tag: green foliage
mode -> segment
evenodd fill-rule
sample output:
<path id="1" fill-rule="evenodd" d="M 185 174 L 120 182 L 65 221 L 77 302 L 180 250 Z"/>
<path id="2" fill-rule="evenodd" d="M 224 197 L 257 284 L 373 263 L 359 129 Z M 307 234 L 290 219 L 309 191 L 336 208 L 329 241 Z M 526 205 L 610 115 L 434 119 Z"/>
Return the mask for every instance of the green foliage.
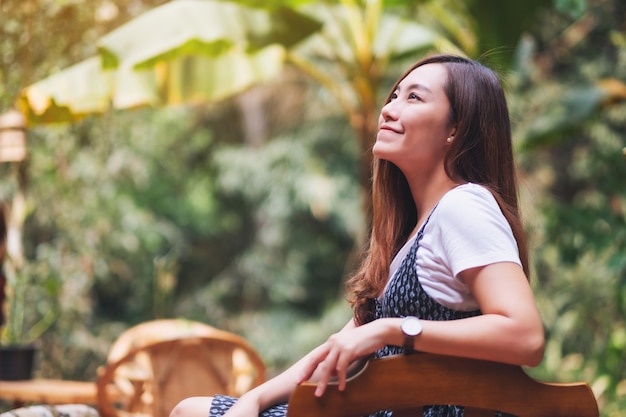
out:
<path id="1" fill-rule="evenodd" d="M 572 18 L 579 18 L 588 8 L 588 0 L 554 0 L 554 5 L 555 9 L 570 16 Z"/>
<path id="2" fill-rule="evenodd" d="M 497 68 L 509 66 L 516 46 L 519 41 L 520 35 L 532 27 L 540 13 L 549 10 L 552 2 L 548 0 L 530 0 L 522 2 L 514 0 L 473 0 L 467 2 L 469 15 L 473 17 L 475 22 L 475 32 L 478 36 L 478 44 L 477 54 L 488 59 L 491 65 Z"/>
<path id="3" fill-rule="evenodd" d="M 34 270 L 31 280 L 41 286 L 41 291 L 28 291 L 42 309 L 29 309 L 29 315 L 52 309 L 43 302 L 52 302 L 58 315 L 54 327 L 42 337 L 42 374 L 76 377 L 93 375 L 115 334 L 115 322 L 131 324 L 155 317 L 182 315 L 248 334 L 239 317 L 256 313 L 263 322 L 282 314 L 313 318 L 321 316 L 328 305 L 342 298 L 344 274 L 353 268 L 349 264 L 356 235 L 362 231 L 359 195 L 354 179 L 357 161 L 347 127 L 340 121 L 302 125 L 300 130 L 256 148 L 237 145 L 238 129 L 224 129 L 224 121 L 238 110 L 223 103 L 216 119 L 203 112 L 180 108 L 119 113 L 88 119 L 67 128 L 31 130 L 30 186 L 29 195 L 34 209 L 26 224 L 26 253 Z M 42 284 L 50 281 L 54 276 L 56 293 L 47 295 Z M 223 127 L 214 136 L 215 123 Z"/>
<path id="4" fill-rule="evenodd" d="M 0 2 L 0 14 L 2 21 L 0 28 L 0 102 L 0 112 L 4 112 L 11 107 L 21 88 L 31 84 L 94 53 L 97 39 L 104 34 L 144 10 L 168 0 L 143 0 L 139 2 L 131 0 L 120 0 L 101 2 L 97 5 L 71 1 L 20 0 Z"/>
<path id="5" fill-rule="evenodd" d="M 613 16 L 624 12 L 620 2 L 606 2 L 590 10 L 590 19 L 603 23 L 590 27 L 574 24 L 559 13 L 547 14 L 533 38 L 532 58 L 543 66 L 528 64 L 511 79 L 510 93 L 523 172 L 524 199 L 539 304 L 545 323 L 548 342 L 544 362 L 532 372 L 545 379 L 589 381 L 599 401 L 603 417 L 622 415 L 626 385 L 626 365 L 623 360 L 626 323 L 626 196 L 624 189 L 626 166 L 622 153 L 626 133 L 626 102 L 622 99 L 602 100 L 603 106 L 598 106 L 598 81 L 607 78 L 626 79 L 626 48 L 618 42 L 597 43 L 622 23 Z M 566 52 L 552 50 L 545 42 L 570 24 L 569 31 L 584 30 L 590 31 Z M 556 44 L 566 41 L 558 38 Z"/>
<path id="6" fill-rule="evenodd" d="M 61 281 L 50 266 L 54 259 L 49 259 L 44 252 L 41 257 L 30 262 L 16 274 L 12 269 L 5 267 L 9 297 L 5 310 L 7 315 L 7 320 L 1 330 L 0 335 L 0 344 L 5 345 L 28 345 L 37 342 L 41 335 L 51 327 L 58 317 L 60 307 L 58 303 L 59 296 L 62 290 Z"/>
<path id="7" fill-rule="evenodd" d="M 290 366 L 324 341 L 332 334 L 340 330 L 352 316 L 352 312 L 343 298 L 336 298 L 327 302 L 322 316 L 313 316 L 300 314 L 288 308 L 278 308 L 263 312 L 250 311 L 236 316 L 231 316 L 231 327 L 243 331 L 252 344 L 261 352 L 266 363 L 270 365 L 270 373 L 275 373 Z"/>
<path id="8" fill-rule="evenodd" d="M 354 240 L 362 228 L 358 189 L 354 183 L 356 158 L 350 146 L 340 147 L 336 144 L 354 144 L 344 137 L 348 132 L 327 120 L 323 126 L 307 125 L 287 137 L 275 139 L 261 148 L 234 148 L 221 150 L 215 155 L 220 186 L 226 194 L 238 196 L 253 212 L 249 215 L 253 220 L 249 234 L 249 245 L 239 257 L 234 267 L 219 275 L 212 284 L 223 290 L 213 292 L 217 296 L 232 300 L 232 307 L 237 310 L 255 309 L 287 305 L 318 314 L 328 300 L 334 300 L 341 291 L 343 274 Z"/>

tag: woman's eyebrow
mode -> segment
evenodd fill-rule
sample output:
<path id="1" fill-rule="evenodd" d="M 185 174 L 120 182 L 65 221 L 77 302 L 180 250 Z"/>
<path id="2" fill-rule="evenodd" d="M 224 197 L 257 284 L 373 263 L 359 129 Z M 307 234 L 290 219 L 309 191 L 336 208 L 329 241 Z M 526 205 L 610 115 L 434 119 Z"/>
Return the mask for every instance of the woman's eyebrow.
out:
<path id="1" fill-rule="evenodd" d="M 419 90 L 424 91 L 428 93 L 432 93 L 432 92 L 429 88 L 422 84 L 416 83 L 412 84 L 407 87 L 407 90 Z"/>
<path id="2" fill-rule="evenodd" d="M 427 87 L 423 84 L 418 83 L 415 83 L 411 84 L 405 88 L 401 88 L 400 84 L 396 85 L 396 87 L 393 91 L 397 94 L 398 93 L 402 90 L 411 91 L 419 91 L 423 92 L 427 94 L 432 94 L 433 92 Z"/>

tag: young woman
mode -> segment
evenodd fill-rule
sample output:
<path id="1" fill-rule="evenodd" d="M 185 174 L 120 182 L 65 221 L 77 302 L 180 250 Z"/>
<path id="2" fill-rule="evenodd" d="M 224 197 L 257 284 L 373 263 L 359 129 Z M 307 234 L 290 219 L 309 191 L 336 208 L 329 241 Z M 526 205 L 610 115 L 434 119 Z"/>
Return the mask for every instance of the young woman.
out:
<path id="1" fill-rule="evenodd" d="M 285 416 L 288 396 L 299 383 L 312 378 L 319 383 L 316 395 L 322 396 L 331 377 L 337 378 L 340 390 L 345 387 L 346 376 L 351 365 L 373 354 L 380 357 L 412 350 L 535 366 L 542 361 L 544 346 L 544 331 L 529 282 L 527 251 L 519 215 L 509 116 L 504 93 L 497 77 L 491 70 L 472 60 L 453 55 L 437 55 L 420 60 L 402 76 L 392 90 L 380 114 L 379 129 L 374 147 L 373 191 L 374 209 L 370 245 L 359 270 L 348 282 L 355 315 L 346 326 L 283 373 L 247 393 L 238 400 L 222 396 L 188 398 L 172 410 L 171 417 L 217 417 Z M 441 405 L 425 410 L 427 416 L 463 416 L 463 408 Z"/>

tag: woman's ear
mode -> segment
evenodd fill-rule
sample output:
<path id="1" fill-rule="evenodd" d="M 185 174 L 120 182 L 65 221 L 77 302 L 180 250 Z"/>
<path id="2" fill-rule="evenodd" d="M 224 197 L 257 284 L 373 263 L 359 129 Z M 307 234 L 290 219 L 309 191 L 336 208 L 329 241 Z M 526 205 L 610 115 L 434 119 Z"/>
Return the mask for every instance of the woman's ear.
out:
<path id="1" fill-rule="evenodd" d="M 453 127 L 449 134 L 449 135 L 446 140 L 447 143 L 449 144 L 453 142 L 456 132 L 456 127 Z"/>

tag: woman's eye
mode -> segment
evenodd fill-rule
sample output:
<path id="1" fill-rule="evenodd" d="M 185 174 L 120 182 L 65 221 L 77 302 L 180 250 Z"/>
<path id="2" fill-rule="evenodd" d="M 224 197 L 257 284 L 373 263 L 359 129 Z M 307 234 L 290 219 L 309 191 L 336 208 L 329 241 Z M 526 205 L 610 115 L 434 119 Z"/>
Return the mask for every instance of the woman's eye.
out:
<path id="1" fill-rule="evenodd" d="M 389 98 L 390 101 L 396 99 L 397 97 L 397 93 L 392 93 Z"/>
<path id="2" fill-rule="evenodd" d="M 420 99 L 420 97 L 416 94 L 412 92 L 412 93 L 409 94 L 409 99 L 421 100 Z"/>

